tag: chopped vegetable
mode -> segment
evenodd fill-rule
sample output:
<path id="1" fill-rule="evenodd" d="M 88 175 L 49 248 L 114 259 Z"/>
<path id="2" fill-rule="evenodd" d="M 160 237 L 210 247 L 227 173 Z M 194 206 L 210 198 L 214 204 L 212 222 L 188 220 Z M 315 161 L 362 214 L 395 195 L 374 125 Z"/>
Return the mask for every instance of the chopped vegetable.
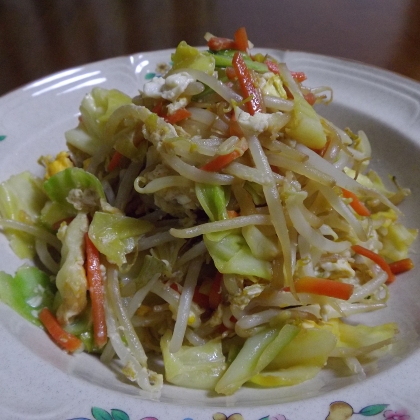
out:
<path id="1" fill-rule="evenodd" d="M 395 279 L 395 277 L 391 270 L 391 269 L 389 265 L 385 260 L 385 259 L 378 254 L 366 248 L 359 245 L 354 245 L 350 248 L 352 248 L 354 252 L 359 254 L 370 259 L 388 274 L 388 278 L 387 283 L 388 284 L 392 283 Z"/>
<path id="2" fill-rule="evenodd" d="M 352 207 L 355 212 L 361 216 L 368 216 L 371 214 L 369 210 L 366 207 L 359 199 L 356 194 L 352 192 L 345 189 L 342 189 L 343 195 L 343 197 L 352 199 L 351 200 L 350 205 Z"/>
<path id="3" fill-rule="evenodd" d="M 211 172 L 215 172 L 220 171 L 236 159 L 242 156 L 247 149 L 248 149 L 248 145 L 245 139 L 238 140 L 238 144 L 233 151 L 224 155 L 220 155 L 210 161 L 201 167 L 201 169 L 207 171 Z"/>
<path id="4" fill-rule="evenodd" d="M 341 282 L 337 280 L 333 280 L 329 279 L 312 277 L 303 277 L 295 281 L 295 291 L 298 293 L 312 293 L 318 295 L 333 297 L 338 299 L 347 300 L 349 299 L 353 292 L 354 286 L 351 284 Z"/>
<path id="5" fill-rule="evenodd" d="M 403 273 L 410 270 L 414 268 L 414 264 L 413 262 L 410 258 L 406 258 L 401 260 L 400 260 L 390 263 L 389 266 L 392 273 L 396 275 L 397 274 Z"/>
<path id="6" fill-rule="evenodd" d="M 256 84 L 242 56 L 239 52 L 236 52 L 233 58 L 232 63 L 236 73 L 242 91 L 245 98 L 250 98 L 246 103 L 247 108 L 249 113 L 253 115 L 258 112 L 262 112 L 264 109 L 264 105 L 261 93 Z"/>
<path id="7" fill-rule="evenodd" d="M 90 239 L 87 233 L 85 235 L 86 259 L 86 270 L 88 285 L 88 289 L 91 302 L 94 337 L 94 341 L 97 348 L 101 348 L 107 343 L 107 332 L 105 314 L 105 310 L 104 287 L 100 264 L 100 257 L 98 251 Z"/>
<path id="8" fill-rule="evenodd" d="M 240 51 L 247 52 L 249 45 L 248 39 L 245 27 L 241 27 L 235 32 L 234 36 L 235 42 L 235 48 Z"/>
<path id="9" fill-rule="evenodd" d="M 48 308 L 44 308 L 40 311 L 39 318 L 41 322 L 48 332 L 56 344 L 68 352 L 71 353 L 82 350 L 83 345 L 81 340 L 75 336 L 65 331 L 61 326 Z"/>

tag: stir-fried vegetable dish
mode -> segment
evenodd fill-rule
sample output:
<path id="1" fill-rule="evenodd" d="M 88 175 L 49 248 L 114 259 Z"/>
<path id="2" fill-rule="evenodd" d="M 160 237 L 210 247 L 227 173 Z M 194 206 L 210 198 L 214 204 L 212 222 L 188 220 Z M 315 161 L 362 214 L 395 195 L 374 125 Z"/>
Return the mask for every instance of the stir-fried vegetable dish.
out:
<path id="1" fill-rule="evenodd" d="M 147 81 L 133 97 L 117 90 L 96 87 L 82 98 L 78 125 L 65 133 L 67 149 L 54 156 L 41 156 L 38 161 L 45 169 L 44 180 L 28 172 L 12 176 L 0 185 L 0 226 L 18 257 L 36 261 L 36 265 L 24 265 L 14 274 L 0 273 L 0 299 L 35 324 L 45 329 L 53 340 L 69 353 L 85 351 L 97 354 L 105 365 L 113 363 L 144 391 L 158 396 L 164 382 L 231 395 L 246 383 L 265 387 L 294 385 L 315 377 L 331 359 L 349 372 L 361 372 L 364 361 L 379 357 L 390 349 L 399 331 L 395 323 L 372 326 L 350 323 L 347 316 L 385 309 L 397 275 L 413 267 L 408 251 L 418 232 L 403 226 L 397 206 L 410 192 L 396 184 L 390 190 L 370 167 L 371 147 L 365 132 L 339 128 L 316 112 L 333 99 L 331 87 L 308 88 L 305 73 L 254 50 L 243 27 L 230 40 L 206 34 L 208 50 L 197 49 L 182 41 L 171 56 L 171 66 L 167 73 Z M 152 371 L 148 361 L 157 355 L 163 360 L 161 372 Z"/>

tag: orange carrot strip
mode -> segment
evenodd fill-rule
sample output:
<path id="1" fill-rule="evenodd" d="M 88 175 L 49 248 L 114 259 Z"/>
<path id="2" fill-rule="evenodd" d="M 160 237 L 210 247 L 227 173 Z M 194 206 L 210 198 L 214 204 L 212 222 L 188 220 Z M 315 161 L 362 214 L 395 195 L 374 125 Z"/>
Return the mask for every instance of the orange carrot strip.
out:
<path id="1" fill-rule="evenodd" d="M 299 83 L 300 83 L 306 80 L 307 78 L 306 74 L 303 72 L 296 72 L 292 71 L 291 74 L 294 79 Z"/>
<path id="2" fill-rule="evenodd" d="M 317 99 L 315 95 L 311 92 L 304 94 L 304 99 L 312 106 L 316 103 L 316 99 Z"/>
<path id="3" fill-rule="evenodd" d="M 234 160 L 243 155 L 244 152 L 248 149 L 248 145 L 245 141 L 241 141 L 238 148 L 229 153 L 225 155 L 220 155 L 216 157 L 201 167 L 201 169 L 210 172 L 215 172 L 219 171 L 228 165 Z"/>
<path id="4" fill-rule="evenodd" d="M 342 283 L 336 280 L 327 279 L 323 278 L 309 277 L 303 277 L 295 281 L 295 289 L 297 293 L 309 293 L 336 298 L 344 300 L 348 300 L 353 292 L 354 286 L 350 284 L 346 283 Z"/>
<path id="5" fill-rule="evenodd" d="M 165 121 L 171 124 L 174 124 L 178 122 L 191 116 L 191 113 L 185 108 L 181 108 L 177 110 L 172 114 L 169 114 L 164 117 Z"/>
<path id="6" fill-rule="evenodd" d="M 55 343 L 68 352 L 72 353 L 82 348 L 83 345 L 81 340 L 77 337 L 72 334 L 65 331 L 54 316 L 49 309 L 45 307 L 40 311 L 39 316 L 40 320 Z"/>
<path id="7" fill-rule="evenodd" d="M 351 198 L 352 200 L 350 203 L 350 205 L 356 213 L 362 216 L 368 216 L 371 214 L 370 212 L 354 193 L 345 189 L 342 189 L 343 196 L 346 198 Z"/>
<path id="8" fill-rule="evenodd" d="M 236 211 L 232 210 L 227 210 L 227 214 L 229 219 L 231 219 L 239 216 L 239 215 Z"/>
<path id="9" fill-rule="evenodd" d="M 243 137 L 243 132 L 237 120 L 236 119 L 235 114 L 232 114 L 232 116 L 229 122 L 229 135 L 232 136 Z"/>
<path id="10" fill-rule="evenodd" d="M 100 265 L 100 259 L 99 252 L 88 236 L 87 232 L 85 235 L 86 261 L 86 270 L 89 293 L 91 301 L 94 339 L 95 344 L 98 348 L 102 348 L 107 343 L 107 330 L 105 312 L 105 302 L 103 286 L 103 280 Z"/>
<path id="11" fill-rule="evenodd" d="M 410 270 L 414 268 L 414 264 L 412 260 L 410 258 L 406 258 L 394 262 L 389 264 L 390 269 L 391 271 L 394 275 L 402 273 Z"/>
<path id="12" fill-rule="evenodd" d="M 388 284 L 392 283 L 395 279 L 395 277 L 391 270 L 389 265 L 385 260 L 383 257 L 378 254 L 359 245 L 354 245 L 351 247 L 353 251 L 372 260 L 377 265 L 388 274 L 388 279 L 386 283 L 387 284 Z"/>
<path id="13" fill-rule="evenodd" d="M 111 172 L 119 165 L 123 155 L 120 152 L 116 151 L 115 151 L 108 165 L 107 170 L 109 172 Z"/>

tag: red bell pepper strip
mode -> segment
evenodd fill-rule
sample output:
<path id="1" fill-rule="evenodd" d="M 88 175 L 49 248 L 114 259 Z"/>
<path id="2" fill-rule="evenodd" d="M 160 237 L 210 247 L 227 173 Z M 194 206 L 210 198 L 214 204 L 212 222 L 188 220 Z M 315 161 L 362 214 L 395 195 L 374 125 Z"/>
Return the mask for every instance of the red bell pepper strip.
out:
<path id="1" fill-rule="evenodd" d="M 78 350 L 81 350 L 83 345 L 81 340 L 77 337 L 72 334 L 65 331 L 54 316 L 49 309 L 45 307 L 41 310 L 39 314 L 39 318 L 41 322 L 55 343 L 63 349 L 70 353 L 72 353 Z"/>
<path id="2" fill-rule="evenodd" d="M 393 274 L 399 274 L 410 270 L 414 268 L 414 264 L 412 260 L 410 258 L 406 258 L 394 262 L 389 264 L 390 269 Z"/>
<path id="3" fill-rule="evenodd" d="M 98 348 L 102 348 L 107 343 L 107 330 L 105 312 L 105 302 L 103 286 L 103 280 L 100 265 L 100 259 L 99 252 L 86 233 L 85 236 L 86 260 L 86 270 L 89 294 L 91 302 L 92 312 L 94 343 Z"/>
<path id="4" fill-rule="evenodd" d="M 228 38 L 218 37 L 213 37 L 209 39 L 207 44 L 210 50 L 215 51 L 219 51 L 229 49 L 236 49 L 236 44 L 234 40 Z"/>
<path id="5" fill-rule="evenodd" d="M 108 165 L 107 170 L 108 172 L 112 172 L 113 170 L 117 168 L 117 167 L 120 163 L 123 156 L 120 152 L 116 151 L 115 151 Z"/>
<path id="6" fill-rule="evenodd" d="M 354 245 L 350 248 L 355 252 L 370 259 L 388 274 L 388 279 L 386 283 L 386 284 L 390 284 L 391 283 L 395 280 L 395 276 L 391 270 L 391 269 L 389 265 L 385 260 L 383 257 L 378 254 L 359 245 Z"/>
<path id="7" fill-rule="evenodd" d="M 356 213 L 362 216 L 368 216 L 371 214 L 370 212 L 365 206 L 358 198 L 357 195 L 352 192 L 345 189 L 342 189 L 343 197 L 347 198 L 351 198 L 352 200 L 350 203 L 350 205 Z"/>
<path id="8" fill-rule="evenodd" d="M 229 153 L 224 155 L 220 155 L 216 157 L 201 167 L 201 169 L 210 172 L 215 172 L 219 171 L 228 165 L 234 160 L 243 155 L 248 148 L 248 144 L 244 138 L 240 140 L 238 147 L 233 150 L 233 151 Z"/>
<path id="9" fill-rule="evenodd" d="M 234 37 L 235 42 L 236 46 L 236 49 L 243 52 L 247 52 L 249 44 L 247 35 L 245 27 L 241 27 L 235 32 Z"/>
<path id="10" fill-rule="evenodd" d="M 307 75 L 303 72 L 299 72 L 291 71 L 290 73 L 295 80 L 296 82 L 301 83 L 307 79 Z M 279 72 L 279 68 L 278 65 L 274 62 L 268 59 L 267 58 L 264 62 L 267 66 L 268 70 L 276 74 L 280 73 Z"/>
<path id="11" fill-rule="evenodd" d="M 198 304 L 201 308 L 206 309 L 210 308 L 209 307 L 209 299 L 208 295 L 199 292 L 198 287 L 194 292 L 193 297 L 192 299 L 194 303 Z"/>
<path id="12" fill-rule="evenodd" d="M 295 291 L 298 293 L 310 293 L 318 295 L 326 296 L 344 300 L 348 300 L 352 294 L 354 289 L 353 285 L 347 283 L 343 283 L 337 280 L 333 280 L 324 278 L 308 277 L 303 277 L 295 281 Z"/>
<path id="13" fill-rule="evenodd" d="M 257 113 L 263 111 L 264 107 L 263 100 L 260 89 L 257 88 L 254 80 L 240 52 L 238 50 L 234 55 L 232 62 L 234 68 L 237 76 L 244 98 L 251 98 L 246 104 L 249 113 L 253 115 Z"/>
<path id="14" fill-rule="evenodd" d="M 222 285 L 223 275 L 219 272 L 218 272 L 213 280 L 210 290 L 209 295 L 209 305 L 211 309 L 216 309 L 221 302 L 222 300 L 222 288 L 221 290 Z"/>

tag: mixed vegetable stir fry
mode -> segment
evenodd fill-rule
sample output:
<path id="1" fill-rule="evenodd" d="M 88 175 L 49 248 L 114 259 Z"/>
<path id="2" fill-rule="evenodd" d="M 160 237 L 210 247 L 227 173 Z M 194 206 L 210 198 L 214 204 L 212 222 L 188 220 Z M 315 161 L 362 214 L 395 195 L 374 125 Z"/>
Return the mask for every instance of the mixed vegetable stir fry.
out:
<path id="1" fill-rule="evenodd" d="M 68 352 L 95 352 L 105 364 L 115 363 L 144 392 L 158 396 L 164 381 L 181 386 L 206 389 L 229 396 L 248 383 L 265 387 L 294 385 L 312 378 L 333 358 L 354 374 L 363 370 L 363 363 L 388 352 L 399 330 L 395 323 L 371 326 L 345 322 L 348 316 L 385 309 L 395 275 L 413 268 L 408 251 L 418 232 L 403 226 L 397 206 L 410 192 L 396 184 L 393 192 L 385 187 L 378 175 L 368 167 L 372 152 L 366 133 L 339 128 L 316 112 L 314 105 L 332 101 L 331 87 L 308 88 L 304 72 L 290 71 L 285 63 L 254 51 L 243 27 L 230 40 L 206 34 L 207 50 L 198 49 L 182 41 L 171 56 L 172 65 L 166 75 L 149 80 L 134 98 L 114 89 L 94 88 L 82 100 L 78 125 L 65 133 L 67 149 L 54 156 L 41 156 L 38 162 L 46 168 L 44 180 L 28 172 L 14 175 L 0 185 L 0 225 L 14 252 L 21 258 L 36 261 L 36 265 L 23 265 L 15 275 L 0 273 L 0 299 L 35 324 L 45 328 L 54 341 Z M 148 360 L 159 355 L 163 361 L 162 373 L 150 370 Z"/>

